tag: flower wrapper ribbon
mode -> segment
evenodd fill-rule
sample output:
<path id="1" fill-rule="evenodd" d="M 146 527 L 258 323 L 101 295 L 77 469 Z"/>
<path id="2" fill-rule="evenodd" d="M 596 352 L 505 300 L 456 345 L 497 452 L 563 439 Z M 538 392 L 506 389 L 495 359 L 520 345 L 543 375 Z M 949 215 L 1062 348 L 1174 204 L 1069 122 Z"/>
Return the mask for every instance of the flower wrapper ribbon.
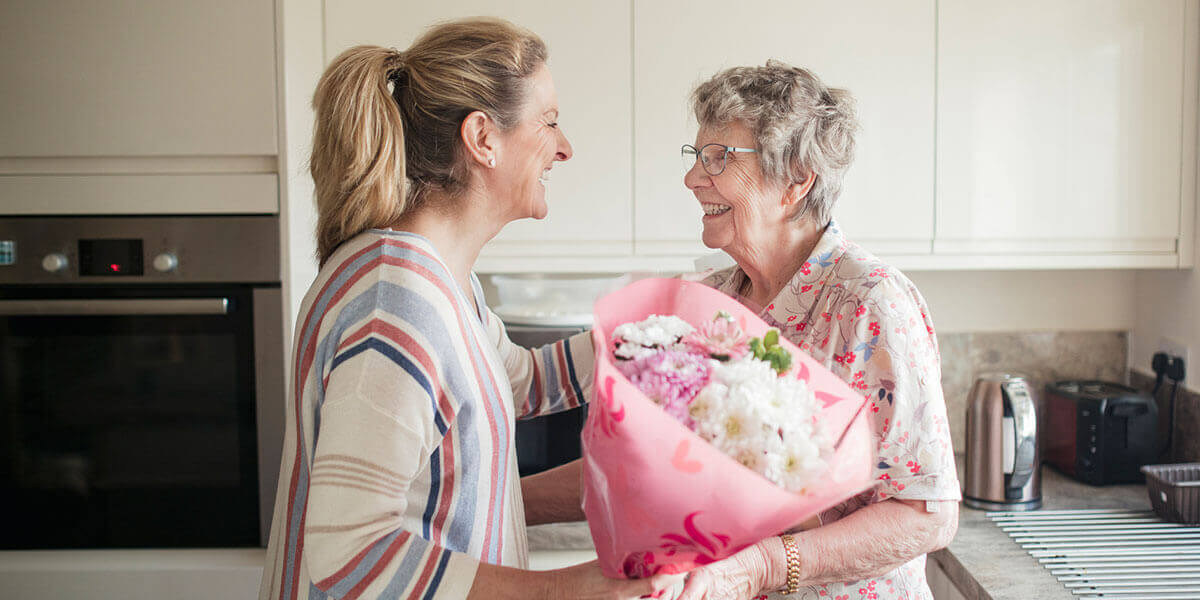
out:
<path id="1" fill-rule="evenodd" d="M 643 279 L 599 299 L 594 306 L 595 327 L 592 332 L 596 352 L 595 393 L 582 434 L 583 507 L 604 575 L 617 578 L 638 578 L 660 573 L 680 573 L 725 558 L 764 538 L 781 533 L 871 487 L 874 452 L 868 411 L 861 410 L 867 400 L 826 368 L 781 336 L 780 342 L 794 357 L 788 374 L 806 381 L 820 403 L 818 423 L 830 440 L 840 442 L 817 481 L 798 492 L 788 492 L 715 448 L 670 416 L 627 380 L 614 366 L 612 331 L 623 323 L 640 321 L 652 314 L 675 315 L 696 326 L 723 310 L 738 321 L 746 335 L 762 337 L 770 326 L 739 302 L 703 284 L 675 279 Z"/>

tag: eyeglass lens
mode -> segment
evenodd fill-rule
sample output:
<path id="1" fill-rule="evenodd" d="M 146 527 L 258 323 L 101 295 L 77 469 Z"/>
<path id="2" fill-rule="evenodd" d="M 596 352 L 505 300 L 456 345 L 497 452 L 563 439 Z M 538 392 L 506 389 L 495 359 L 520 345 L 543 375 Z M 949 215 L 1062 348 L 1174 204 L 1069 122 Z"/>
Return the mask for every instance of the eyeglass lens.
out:
<path id="1" fill-rule="evenodd" d="M 716 176 L 722 173 L 725 167 L 727 151 L 725 146 L 720 144 L 708 144 L 698 150 L 691 145 L 684 145 L 681 150 L 681 154 L 685 168 L 690 170 L 694 165 L 698 155 L 706 173 Z"/>

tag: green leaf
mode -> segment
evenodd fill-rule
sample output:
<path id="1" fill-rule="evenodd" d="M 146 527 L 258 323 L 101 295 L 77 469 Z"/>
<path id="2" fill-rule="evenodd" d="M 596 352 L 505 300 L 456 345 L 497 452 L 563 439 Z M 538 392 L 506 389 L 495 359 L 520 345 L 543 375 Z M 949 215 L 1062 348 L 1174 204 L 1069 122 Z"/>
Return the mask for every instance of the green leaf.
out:
<path id="1" fill-rule="evenodd" d="M 756 358 L 762 359 L 765 353 L 765 349 L 760 338 L 754 337 L 749 342 L 749 347 L 751 351 Z"/>
<path id="2" fill-rule="evenodd" d="M 780 347 L 772 348 L 770 356 L 770 361 L 774 369 L 779 375 L 783 375 L 790 368 L 792 361 L 792 356 L 788 351 Z"/>
<path id="3" fill-rule="evenodd" d="M 764 336 L 764 346 L 769 349 L 778 346 L 779 338 L 779 330 L 775 328 L 770 328 Z"/>

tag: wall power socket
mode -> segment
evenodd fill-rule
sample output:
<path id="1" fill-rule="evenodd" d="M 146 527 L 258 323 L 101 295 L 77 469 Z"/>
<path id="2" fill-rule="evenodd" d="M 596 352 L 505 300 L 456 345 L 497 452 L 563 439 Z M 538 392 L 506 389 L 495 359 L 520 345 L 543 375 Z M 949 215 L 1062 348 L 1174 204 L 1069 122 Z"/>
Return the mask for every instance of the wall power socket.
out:
<path id="1" fill-rule="evenodd" d="M 1188 355 L 1188 346 L 1184 343 L 1174 339 L 1166 337 L 1160 337 L 1156 349 L 1159 352 L 1164 352 L 1173 358 L 1182 358 L 1185 365 L 1192 365 Z M 1183 385 L 1186 380 L 1186 373 L 1184 380 L 1179 383 Z"/>

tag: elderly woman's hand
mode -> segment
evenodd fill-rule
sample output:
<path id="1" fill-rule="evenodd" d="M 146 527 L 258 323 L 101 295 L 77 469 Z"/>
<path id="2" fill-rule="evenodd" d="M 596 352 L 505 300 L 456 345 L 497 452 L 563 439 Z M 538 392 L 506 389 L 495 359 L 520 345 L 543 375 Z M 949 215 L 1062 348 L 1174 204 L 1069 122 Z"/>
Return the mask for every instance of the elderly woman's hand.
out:
<path id="1" fill-rule="evenodd" d="M 748 600 L 761 593 L 768 578 L 767 574 L 769 551 L 765 546 L 773 542 L 779 544 L 779 538 L 772 537 L 750 546 L 735 555 L 690 572 L 681 594 L 677 600 Z"/>

